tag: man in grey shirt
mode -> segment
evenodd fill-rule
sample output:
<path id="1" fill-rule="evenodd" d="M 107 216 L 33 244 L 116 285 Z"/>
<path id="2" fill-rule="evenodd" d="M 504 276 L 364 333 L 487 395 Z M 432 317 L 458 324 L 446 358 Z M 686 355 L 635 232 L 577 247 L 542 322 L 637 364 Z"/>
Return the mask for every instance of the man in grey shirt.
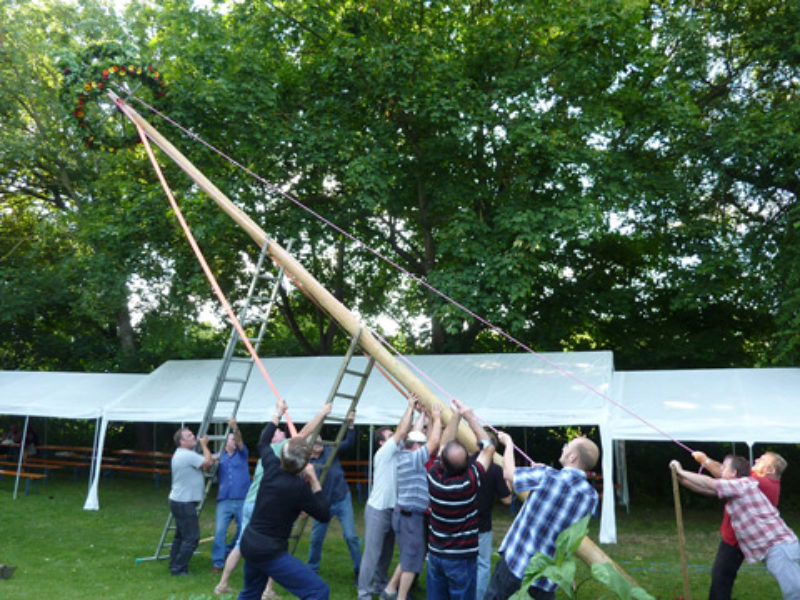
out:
<path id="1" fill-rule="evenodd" d="M 196 438 L 192 431 L 187 428 L 180 428 L 174 435 L 176 450 L 171 460 L 172 484 L 169 499 L 170 509 L 175 522 L 175 532 L 170 554 L 169 570 L 173 576 L 188 575 L 188 563 L 199 542 L 199 521 L 197 513 L 197 505 L 202 500 L 204 487 L 204 471 L 208 470 L 214 462 L 208 446 L 208 436 L 199 439 L 203 455 L 195 453 Z"/>

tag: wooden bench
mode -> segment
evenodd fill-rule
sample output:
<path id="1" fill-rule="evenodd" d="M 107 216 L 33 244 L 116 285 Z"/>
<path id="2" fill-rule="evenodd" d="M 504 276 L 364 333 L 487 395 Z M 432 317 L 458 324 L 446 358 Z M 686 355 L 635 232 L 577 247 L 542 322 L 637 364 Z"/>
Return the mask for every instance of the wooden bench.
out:
<path id="1" fill-rule="evenodd" d="M 104 474 L 113 476 L 114 471 L 135 472 L 153 474 L 156 489 L 159 489 L 160 476 L 165 475 L 169 476 L 171 473 L 171 469 L 167 468 L 152 466 L 142 466 L 113 464 L 102 464 L 102 471 Z"/>
<path id="2" fill-rule="evenodd" d="M 38 481 L 46 478 L 47 474 L 39 473 L 21 472 L 17 473 L 17 471 L 7 470 L 0 470 L 0 477 L 5 476 L 15 477 L 18 475 L 26 480 L 25 491 L 25 496 L 29 496 L 30 482 L 33 480 L 35 484 L 34 487 L 34 492 L 38 493 Z"/>
<path id="3" fill-rule="evenodd" d="M 369 461 L 365 460 L 339 460 L 344 472 L 346 483 L 355 485 L 358 496 L 359 503 L 363 503 L 366 501 L 365 496 L 369 481 Z"/>

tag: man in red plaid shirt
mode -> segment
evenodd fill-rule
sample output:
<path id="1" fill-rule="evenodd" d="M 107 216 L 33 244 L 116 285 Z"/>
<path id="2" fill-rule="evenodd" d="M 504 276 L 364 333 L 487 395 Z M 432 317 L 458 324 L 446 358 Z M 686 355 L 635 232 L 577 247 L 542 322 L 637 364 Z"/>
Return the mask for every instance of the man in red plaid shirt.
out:
<path id="1" fill-rule="evenodd" d="M 676 460 L 670 463 L 676 470 L 680 483 L 689 489 L 702 494 L 715 496 L 727 500 L 726 505 L 737 540 L 746 560 L 750 562 L 765 561 L 768 570 L 778 582 L 784 599 L 800 600 L 800 545 L 796 536 L 783 520 L 777 510 L 758 487 L 758 482 L 748 476 L 750 469 L 749 462 L 744 457 L 728 455 L 723 461 L 720 479 L 685 471 Z"/>

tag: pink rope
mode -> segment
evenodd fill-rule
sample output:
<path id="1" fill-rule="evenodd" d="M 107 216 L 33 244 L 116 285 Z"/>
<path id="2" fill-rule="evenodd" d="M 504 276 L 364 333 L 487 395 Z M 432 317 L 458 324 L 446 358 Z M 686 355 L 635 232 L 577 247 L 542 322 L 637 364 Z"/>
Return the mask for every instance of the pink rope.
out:
<path id="1" fill-rule="evenodd" d="M 277 399 L 280 399 L 280 395 L 233 310 L 224 293 L 221 289 L 203 254 L 170 189 L 154 155 L 145 132 L 137 122 L 131 118 L 136 127 L 145 149 L 172 208 L 200 265 L 219 301 L 223 307 L 242 341 Z M 288 412 L 284 411 L 292 438 L 297 435 L 296 429 L 288 416 Z M 118 106 L 125 112 L 125 108 L 123 102 L 118 102 Z M 130 117 L 126 112 L 126 116 Z"/>
<path id="2" fill-rule="evenodd" d="M 550 360 L 513 336 L 471 310 L 464 305 L 411 272 L 379 251 L 354 236 L 278 187 L 233 158 L 204 140 L 146 102 L 135 96 L 130 97 L 135 100 L 155 114 L 226 160 L 238 167 L 263 184 L 274 193 L 286 199 L 361 247 L 454 306 L 525 351 L 535 356 L 559 372 L 644 424 L 687 451 L 692 454 L 693 450 L 651 422 L 635 413 L 565 368 Z"/>

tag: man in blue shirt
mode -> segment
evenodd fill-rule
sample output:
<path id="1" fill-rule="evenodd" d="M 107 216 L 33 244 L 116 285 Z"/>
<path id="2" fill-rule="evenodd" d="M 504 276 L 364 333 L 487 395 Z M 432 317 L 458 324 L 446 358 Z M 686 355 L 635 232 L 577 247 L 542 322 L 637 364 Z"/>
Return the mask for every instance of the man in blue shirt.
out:
<path id="1" fill-rule="evenodd" d="M 213 573 L 217 573 L 223 570 L 226 557 L 241 534 L 242 512 L 242 507 L 250 485 L 250 477 L 248 461 L 248 450 L 244 443 L 235 418 L 231 417 L 228 422 L 230 429 L 224 448 L 219 457 L 219 464 L 217 472 L 218 486 L 215 535 L 212 550 Z M 227 544 L 227 531 L 231 520 L 235 520 L 237 528 L 236 533 L 231 542 Z"/>
<path id="2" fill-rule="evenodd" d="M 531 492 L 512 524 L 499 549 L 502 559 L 497 564 L 484 600 L 504 600 L 510 597 L 520 588 L 524 573 L 531 558 L 539 551 L 552 557 L 555 553 L 556 538 L 561 532 L 594 510 L 598 502 L 598 494 L 588 480 L 585 473 L 596 465 L 599 454 L 597 446 L 590 440 L 584 437 L 578 437 L 565 444 L 559 461 L 563 468 L 559 470 L 540 464 L 515 469 L 513 440 L 504 432 L 498 435 L 499 441 L 504 444 L 503 467 L 504 476 L 516 493 Z M 528 594 L 538 600 L 554 600 L 557 584 L 546 578 L 540 578 L 529 587 Z"/>
<path id="3" fill-rule="evenodd" d="M 328 503 L 331 518 L 335 516 L 339 519 L 352 561 L 356 580 L 359 572 L 361 556 L 359 539 L 355 529 L 351 492 L 347 483 L 339 458 L 341 454 L 354 446 L 355 442 L 354 420 L 356 413 L 350 412 L 347 416 L 349 426 L 346 434 L 333 458 L 326 477 L 322 485 L 323 496 Z M 322 547 L 329 523 L 315 520 L 312 529 L 307 563 L 315 572 L 319 571 L 322 554 Z M 314 467 L 319 478 L 334 449 L 329 446 L 325 446 L 319 437 L 313 445 L 310 462 Z"/>

